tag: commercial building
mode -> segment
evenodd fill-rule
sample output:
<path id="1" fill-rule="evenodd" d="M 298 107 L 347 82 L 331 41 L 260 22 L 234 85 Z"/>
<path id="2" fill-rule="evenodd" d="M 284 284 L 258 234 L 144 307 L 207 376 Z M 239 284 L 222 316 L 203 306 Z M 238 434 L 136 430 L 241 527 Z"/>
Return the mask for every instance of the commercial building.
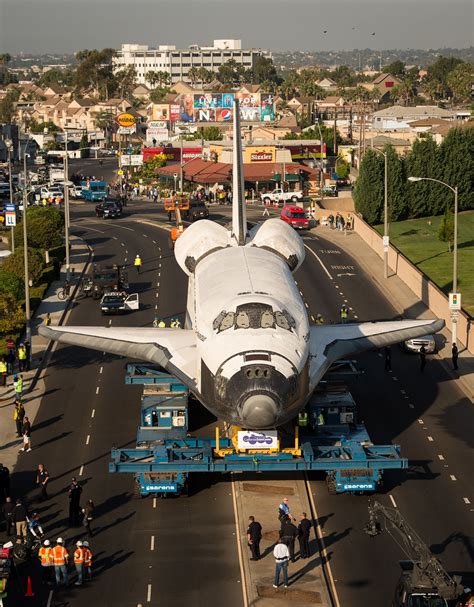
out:
<path id="1" fill-rule="evenodd" d="M 137 84 L 147 84 L 146 75 L 152 71 L 169 73 L 172 85 L 179 81 L 190 82 L 188 75 L 190 68 L 203 68 L 216 73 L 222 65 L 232 60 L 248 69 L 253 67 L 258 57 L 272 58 L 271 51 L 260 49 L 242 49 L 242 40 L 228 39 L 226 40 L 214 40 L 213 46 L 203 47 L 192 45 L 185 49 L 177 49 L 175 45 L 160 45 L 156 48 L 152 48 L 147 45 L 133 44 L 123 44 L 113 60 L 115 71 L 134 65 L 137 75 Z"/>

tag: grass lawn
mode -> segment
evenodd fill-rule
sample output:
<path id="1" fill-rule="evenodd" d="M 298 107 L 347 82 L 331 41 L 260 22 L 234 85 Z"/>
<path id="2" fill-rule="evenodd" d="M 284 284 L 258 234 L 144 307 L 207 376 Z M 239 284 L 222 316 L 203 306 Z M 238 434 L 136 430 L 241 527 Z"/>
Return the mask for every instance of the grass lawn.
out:
<path id="1" fill-rule="evenodd" d="M 438 231 L 442 216 L 437 216 L 392 223 L 390 227 L 390 240 L 402 253 L 446 293 L 450 291 L 452 284 L 453 252 L 449 253 L 447 243 L 441 242 L 438 238 Z M 474 317 L 474 211 L 467 211 L 459 214 L 458 223 L 458 289 L 462 294 L 462 308 Z M 383 226 L 376 226 L 378 232 L 383 234 Z"/>

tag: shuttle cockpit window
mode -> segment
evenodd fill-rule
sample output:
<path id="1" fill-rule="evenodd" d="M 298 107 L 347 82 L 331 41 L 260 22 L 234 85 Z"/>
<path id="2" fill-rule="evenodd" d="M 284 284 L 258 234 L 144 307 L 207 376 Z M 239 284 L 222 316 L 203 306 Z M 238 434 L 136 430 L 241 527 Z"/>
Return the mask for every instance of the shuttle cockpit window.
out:
<path id="1" fill-rule="evenodd" d="M 219 333 L 233 327 L 237 330 L 240 329 L 263 329 L 279 327 L 285 330 L 290 331 L 297 326 L 293 318 L 286 310 L 274 312 L 270 305 L 261 303 L 250 303 L 238 306 L 235 313 L 223 311 L 217 316 L 213 323 L 213 329 Z"/>

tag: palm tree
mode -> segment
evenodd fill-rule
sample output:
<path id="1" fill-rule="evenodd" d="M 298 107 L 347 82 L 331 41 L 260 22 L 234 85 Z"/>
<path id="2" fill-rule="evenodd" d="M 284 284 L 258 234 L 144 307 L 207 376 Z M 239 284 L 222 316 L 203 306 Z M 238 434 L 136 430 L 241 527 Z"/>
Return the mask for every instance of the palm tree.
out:
<path id="1" fill-rule="evenodd" d="M 199 78 L 199 69 L 201 69 L 194 66 L 188 70 L 187 76 L 190 81 L 193 86 Z"/>
<path id="2" fill-rule="evenodd" d="M 12 58 L 10 54 L 8 53 L 2 53 L 4 54 L 0 54 L 0 65 L 5 66 L 10 62 Z"/>
<path id="3" fill-rule="evenodd" d="M 145 80 L 149 83 L 152 88 L 155 88 L 158 83 L 159 83 L 161 79 L 160 72 L 152 70 L 153 71 L 148 71 L 145 76 Z"/>

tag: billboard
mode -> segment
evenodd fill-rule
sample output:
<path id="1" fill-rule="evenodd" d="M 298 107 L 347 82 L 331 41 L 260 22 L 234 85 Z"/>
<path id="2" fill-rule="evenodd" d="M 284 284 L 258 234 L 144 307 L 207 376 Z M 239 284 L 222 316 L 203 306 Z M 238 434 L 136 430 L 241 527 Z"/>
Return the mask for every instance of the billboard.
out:
<path id="1" fill-rule="evenodd" d="M 262 432 L 256 431 L 238 431 L 238 449 L 246 450 L 251 449 L 278 449 L 278 436 L 277 431 L 266 431 Z"/>
<path id="2" fill-rule="evenodd" d="M 179 162 L 181 155 L 181 148 L 165 147 L 154 147 L 152 148 L 142 148 L 143 156 L 145 162 L 157 155 L 165 155 L 167 162 Z M 195 158 L 202 158 L 202 147 L 183 147 L 183 162 L 186 162 Z"/>
<path id="3" fill-rule="evenodd" d="M 151 120 L 156 121 L 168 121 L 170 118 L 170 108 L 169 104 L 153 104 Z"/>
<path id="4" fill-rule="evenodd" d="M 323 144 L 323 149 L 321 155 L 321 146 L 318 144 L 307 144 L 303 143 L 299 145 L 286 145 L 285 148 L 289 150 L 291 154 L 293 160 L 312 159 L 326 158 L 326 144 Z"/>

